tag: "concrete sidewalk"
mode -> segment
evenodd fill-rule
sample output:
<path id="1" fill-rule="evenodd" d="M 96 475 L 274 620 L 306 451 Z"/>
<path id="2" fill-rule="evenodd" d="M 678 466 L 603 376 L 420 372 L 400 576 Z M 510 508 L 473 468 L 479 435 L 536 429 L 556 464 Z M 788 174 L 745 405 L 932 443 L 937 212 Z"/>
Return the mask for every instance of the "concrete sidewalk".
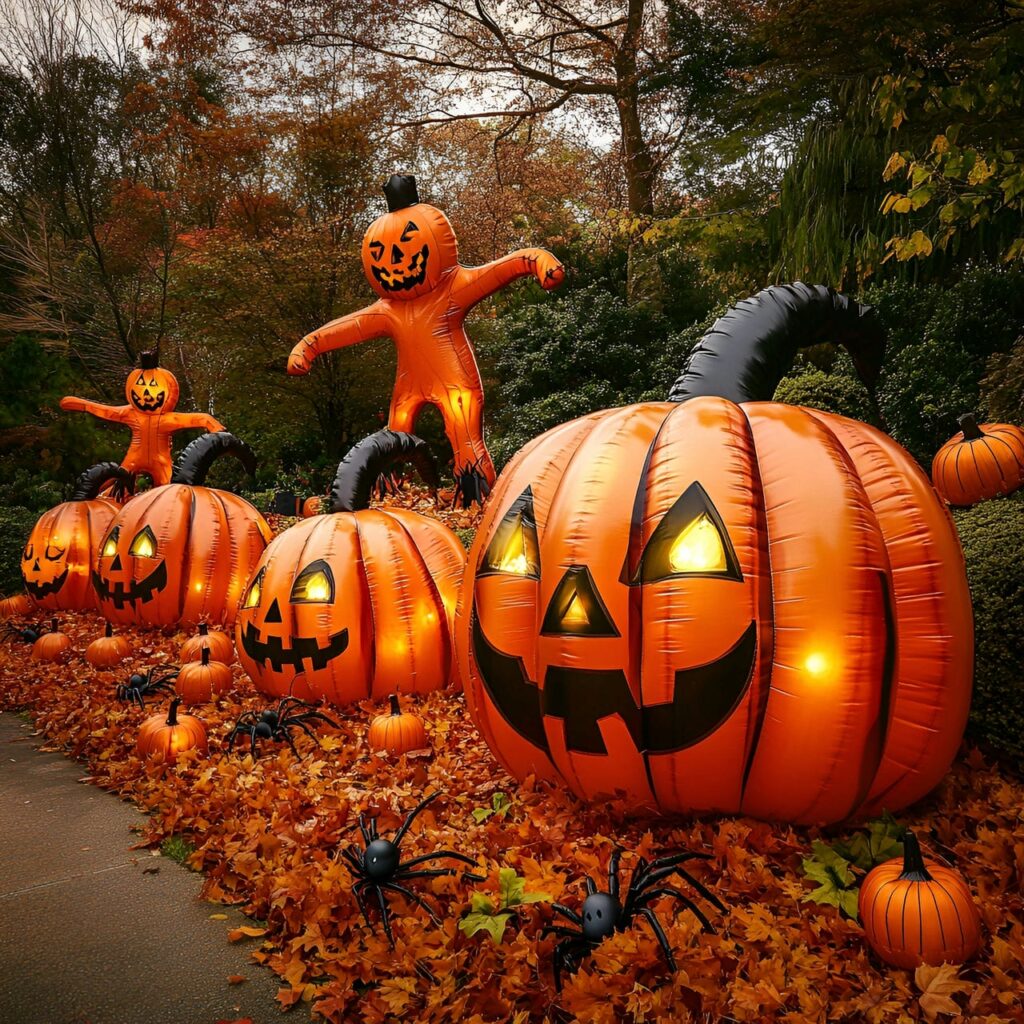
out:
<path id="1" fill-rule="evenodd" d="M 4 1024 L 203 1024 L 248 1017 L 258 1024 L 281 1020 L 276 1002 L 277 978 L 247 959 L 255 940 L 228 944 L 227 929 L 251 923 L 235 910 L 198 900 L 201 878 L 167 858 L 128 849 L 138 838 L 129 828 L 145 820 L 139 812 L 115 796 L 78 781 L 86 769 L 57 753 L 39 753 L 31 725 L 15 714 L 0 714 L 0 1021 Z M 245 975 L 246 983 L 228 986 L 229 975 Z M 302 1008 L 289 1020 L 309 1019 Z M 214 913 L 227 913 L 227 921 L 210 919 Z"/>

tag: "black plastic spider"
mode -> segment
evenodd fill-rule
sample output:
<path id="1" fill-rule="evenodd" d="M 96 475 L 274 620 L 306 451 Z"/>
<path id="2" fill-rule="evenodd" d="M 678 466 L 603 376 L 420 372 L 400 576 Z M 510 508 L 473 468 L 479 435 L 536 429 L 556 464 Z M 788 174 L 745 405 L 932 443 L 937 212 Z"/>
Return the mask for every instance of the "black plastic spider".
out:
<path id="1" fill-rule="evenodd" d="M 49 624 L 42 622 L 18 626 L 6 621 L 3 627 L 5 637 L 10 640 L 19 640 L 28 644 L 34 644 L 36 640 L 50 629 Z"/>
<path id="2" fill-rule="evenodd" d="M 587 895 L 579 914 L 559 903 L 552 904 L 552 909 L 576 927 L 570 928 L 556 924 L 545 925 L 541 933 L 560 936 L 553 953 L 553 971 L 556 988 L 560 990 L 563 971 L 574 974 L 583 959 L 613 933 L 627 929 L 638 915 L 647 920 L 658 941 L 671 972 L 676 970 L 675 960 L 663 929 L 650 903 L 663 896 L 672 897 L 696 915 L 705 931 L 714 932 L 714 928 L 699 907 L 680 890 L 662 883 L 674 874 L 682 878 L 719 910 L 726 910 L 719 899 L 680 865 L 691 859 L 710 859 L 708 855 L 692 852 L 662 856 L 650 862 L 641 856 L 632 872 L 624 901 L 619 900 L 619 864 L 622 851 L 616 847 L 611 854 L 608 876 L 609 892 L 600 891 L 590 877 L 586 878 Z"/>
<path id="3" fill-rule="evenodd" d="M 315 705 L 293 697 L 286 697 L 274 708 L 267 708 L 261 712 L 247 711 L 240 716 L 227 738 L 228 748 L 233 749 L 235 739 L 240 736 L 249 736 L 251 753 L 254 758 L 259 757 L 258 740 L 286 741 L 297 758 L 301 756 L 295 746 L 291 733 L 292 728 L 299 728 L 316 742 L 316 736 L 306 723 L 311 720 L 321 720 L 338 729 L 339 725 L 321 711 L 317 710 Z"/>
<path id="4" fill-rule="evenodd" d="M 392 949 L 395 945 L 390 922 L 391 913 L 385 891 L 398 893 L 424 909 L 435 926 L 441 926 L 440 918 L 423 898 L 401 883 L 412 879 L 454 875 L 458 873 L 454 868 L 409 870 L 434 859 L 449 858 L 477 867 L 476 861 L 453 850 L 443 850 L 415 857 L 403 863 L 401 859 L 401 842 L 416 817 L 430 803 L 439 796 L 441 792 L 435 792 L 424 799 L 410 812 L 392 839 L 380 838 L 377 833 L 376 819 L 372 817 L 367 821 L 361 813 L 358 818 L 358 824 L 365 846 L 361 849 L 356 845 L 339 848 L 338 855 L 344 858 L 351 874 L 356 880 L 352 890 L 367 927 L 371 927 L 363 890 L 370 889 L 374 891 L 380 911 L 383 927 Z M 484 880 L 466 872 L 466 877 Z"/>
<path id="5" fill-rule="evenodd" d="M 117 684 L 115 696 L 119 701 L 135 703 L 140 709 L 144 709 L 146 698 L 164 697 L 167 691 L 171 690 L 179 672 L 178 668 L 165 665 L 156 665 L 149 668 L 145 675 L 132 672 L 127 683 Z"/>

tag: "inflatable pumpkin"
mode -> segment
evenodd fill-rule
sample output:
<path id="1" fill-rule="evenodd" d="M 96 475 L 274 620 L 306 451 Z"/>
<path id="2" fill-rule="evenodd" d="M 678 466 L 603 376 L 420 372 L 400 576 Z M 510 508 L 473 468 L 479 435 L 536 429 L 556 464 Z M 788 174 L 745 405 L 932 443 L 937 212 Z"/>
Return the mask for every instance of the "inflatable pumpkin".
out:
<path id="1" fill-rule="evenodd" d="M 397 347 L 398 363 L 388 425 L 394 431 L 413 432 L 419 412 L 430 403 L 440 411 L 453 452 L 457 490 L 466 505 L 483 499 L 496 477 L 482 434 L 483 389 L 475 357 L 463 324 L 466 315 L 479 302 L 519 277 L 534 276 L 544 289 L 553 289 L 565 278 L 561 262 L 543 249 L 522 249 L 483 266 L 470 268 L 459 265 L 457 242 L 450 223 L 442 211 L 419 201 L 414 176 L 393 175 L 384 187 L 389 211 L 369 226 L 362 243 L 363 271 L 380 300 L 363 310 L 343 316 L 306 336 L 294 347 L 288 362 L 289 374 L 305 374 L 316 357 L 336 349 L 380 337 L 390 337 Z"/>
<path id="2" fill-rule="evenodd" d="M 824 288 L 797 285 L 769 289 L 741 303 L 710 328 L 673 390 L 674 401 L 601 411 L 556 428 L 526 446 L 505 469 L 490 500 L 469 557 L 457 625 L 457 645 L 470 713 L 495 755 L 511 773 L 558 779 L 584 799 L 622 791 L 629 800 L 673 812 L 721 812 L 815 824 L 906 805 L 930 790 L 947 770 L 965 726 L 971 686 L 972 620 L 962 555 L 951 519 L 913 459 L 890 438 L 869 426 L 831 414 L 766 402 L 799 346 L 836 336 L 849 346 L 865 377 L 875 372 L 883 345 L 869 311 Z"/>
<path id="3" fill-rule="evenodd" d="M 367 509 L 371 489 L 380 473 L 400 460 L 411 459 L 428 482 L 436 485 L 436 471 L 423 440 L 384 429 L 358 443 L 340 464 L 332 493 L 330 513 L 302 521 L 273 539 L 256 569 L 236 618 L 236 642 L 240 663 L 260 691 L 273 697 L 295 696 L 304 700 L 328 700 L 340 706 L 366 698 L 381 699 L 396 690 L 423 693 L 446 686 L 452 679 L 454 660 L 450 628 L 466 554 L 456 536 L 443 524 L 410 511 L 395 508 Z"/>
<path id="4" fill-rule="evenodd" d="M 168 762 L 175 760 L 179 754 L 187 750 L 195 749 L 203 753 L 208 753 L 208 740 L 205 726 L 200 719 L 190 715 L 177 713 L 182 701 L 179 696 L 171 701 L 167 714 L 156 714 L 146 719 L 140 727 L 136 746 L 137 752 L 141 757 L 158 756 Z"/>
<path id="5" fill-rule="evenodd" d="M 198 633 L 184 642 L 180 650 L 180 659 L 183 663 L 202 660 L 204 650 L 209 650 L 212 660 L 229 665 L 234 662 L 234 646 L 230 635 L 218 630 L 210 631 L 207 622 L 199 622 Z"/>
<path id="6" fill-rule="evenodd" d="M 67 661 L 70 654 L 70 641 L 67 635 L 59 630 L 58 620 L 55 616 L 50 623 L 49 630 L 43 633 L 34 641 L 31 654 L 32 660 L 40 661 L 61 662 Z"/>
<path id="7" fill-rule="evenodd" d="M 22 593 L 0 599 L 0 620 L 18 617 L 26 616 L 35 610 L 35 604 L 27 594 Z"/>
<path id="8" fill-rule="evenodd" d="M 185 449 L 175 466 L 173 483 L 139 494 L 123 508 L 113 520 L 101 546 L 93 580 L 103 615 L 116 623 L 145 626 L 195 625 L 200 622 L 232 623 L 243 588 L 272 534 L 265 520 L 247 500 L 226 491 L 201 486 L 212 463 L 219 455 L 232 454 L 252 473 L 256 460 L 250 448 L 227 432 L 202 435 Z"/>
<path id="9" fill-rule="evenodd" d="M 402 711 L 396 693 L 389 696 L 389 711 L 374 718 L 369 727 L 367 737 L 369 748 L 376 752 L 398 755 L 411 751 L 424 749 L 429 746 L 423 720 L 418 715 Z"/>
<path id="10" fill-rule="evenodd" d="M 115 484 L 117 497 L 131 484 L 130 474 L 115 463 L 109 462 L 92 466 L 80 475 L 70 499 L 44 513 L 33 528 L 22 553 L 21 572 L 27 591 L 39 607 L 52 611 L 95 609 L 98 605 L 91 579 L 101 541 L 120 506 L 115 500 L 98 496 L 103 486 Z"/>
<path id="11" fill-rule="evenodd" d="M 883 863 L 868 873 L 861 886 L 858 901 L 859 915 L 868 944 L 883 961 L 900 968 L 913 969 L 921 965 L 962 964 L 977 954 L 980 943 L 980 915 L 962 875 L 954 869 L 924 859 L 916 836 L 909 832 L 904 836 L 904 856 Z"/>
<path id="12" fill-rule="evenodd" d="M 984 500 L 1012 493 L 1024 485 L 1024 430 L 1009 424 L 986 424 L 979 426 L 972 414 L 959 417 L 961 432 L 944 444 L 932 462 L 932 481 L 939 494 L 953 506 L 968 506 Z"/>
<path id="13" fill-rule="evenodd" d="M 114 635 L 111 623 L 106 622 L 104 635 L 93 640 L 88 646 L 85 653 L 86 660 L 96 668 L 109 668 L 118 665 L 131 654 L 131 646 L 127 637 Z"/>
<path id="14" fill-rule="evenodd" d="M 70 411 L 83 411 L 101 419 L 122 424 L 131 430 L 131 442 L 121 466 L 134 477 L 141 473 L 149 475 L 155 487 L 170 483 L 172 472 L 171 440 L 174 432 L 189 429 L 203 429 L 209 431 L 221 431 L 225 428 L 211 415 L 200 413 L 179 413 L 174 411 L 181 391 L 173 372 L 158 366 L 155 353 L 143 352 L 140 368 L 131 371 L 126 379 L 125 392 L 128 404 L 124 406 L 110 406 L 71 396 L 62 397 L 60 404 L 62 409 Z"/>

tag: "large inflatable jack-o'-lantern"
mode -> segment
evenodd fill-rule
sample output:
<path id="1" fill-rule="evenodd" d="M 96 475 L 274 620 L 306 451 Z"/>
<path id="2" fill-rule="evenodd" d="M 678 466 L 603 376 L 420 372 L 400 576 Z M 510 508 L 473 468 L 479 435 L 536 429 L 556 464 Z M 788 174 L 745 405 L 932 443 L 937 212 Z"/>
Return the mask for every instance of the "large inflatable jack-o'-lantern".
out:
<path id="1" fill-rule="evenodd" d="M 463 325 L 466 314 L 479 302 L 519 277 L 534 276 L 544 289 L 553 289 L 565 278 L 562 264 L 544 249 L 521 249 L 483 266 L 470 268 L 459 265 L 456 237 L 447 218 L 440 210 L 419 201 L 414 176 L 393 175 L 384 187 L 389 211 L 369 227 L 362 242 L 363 271 L 380 300 L 367 308 L 340 318 L 302 338 L 289 357 L 288 370 L 290 374 L 306 374 L 317 355 L 379 337 L 390 337 L 397 347 L 398 365 L 388 423 L 393 431 L 412 432 L 421 409 L 430 403 L 439 409 L 453 450 L 456 495 L 467 506 L 487 496 L 496 474 L 482 434 L 483 388 L 472 348 Z"/>
<path id="2" fill-rule="evenodd" d="M 131 441 L 121 466 L 134 476 L 145 473 L 151 478 L 153 486 L 165 485 L 172 480 L 172 434 L 189 428 L 223 432 L 224 428 L 213 416 L 201 413 L 180 413 L 174 411 L 179 397 L 178 381 L 172 372 L 158 366 L 155 353 L 143 352 L 140 358 L 140 368 L 131 371 L 126 381 L 125 392 L 128 404 L 124 406 L 110 406 L 71 396 L 62 397 L 60 404 L 62 409 L 70 411 L 83 411 L 101 419 L 121 424 L 131 429 Z"/>
<path id="3" fill-rule="evenodd" d="M 196 438 L 182 453 L 176 465 L 172 483 L 146 491 L 128 502 L 113 520 L 100 547 L 93 581 L 102 614 L 109 620 L 125 625 L 169 627 L 202 623 L 233 624 L 241 593 L 272 534 L 260 513 L 240 495 L 202 485 L 214 460 L 227 453 L 238 459 L 250 474 L 255 471 L 256 457 L 248 446 L 228 432 L 217 432 Z"/>
<path id="4" fill-rule="evenodd" d="M 38 607 L 52 611 L 95 609 L 98 605 L 91 578 L 102 539 L 120 507 L 119 503 L 130 491 L 133 477 L 113 461 L 92 466 L 80 475 L 69 500 L 49 510 L 40 517 L 30 535 L 22 552 L 21 571 L 26 588 Z M 99 497 L 101 489 L 113 485 L 108 497 Z"/>
<path id="5" fill-rule="evenodd" d="M 401 461 L 411 461 L 427 484 L 436 488 L 437 471 L 424 440 L 385 429 L 358 442 L 339 465 L 328 513 L 304 520 L 280 534 L 270 543 L 248 586 L 236 619 L 236 645 L 241 665 L 261 692 L 276 697 L 294 696 L 304 700 L 328 700 L 340 707 L 365 698 L 382 699 L 394 691 L 426 693 L 450 684 L 455 664 L 451 630 L 466 554 L 456 535 L 439 521 L 402 508 L 367 508 L 376 479 Z"/>
<path id="6" fill-rule="evenodd" d="M 502 471 L 471 550 L 457 618 L 456 641 L 469 712 L 497 758 L 520 779 L 531 772 L 559 781 L 585 800 L 621 792 L 632 802 L 671 812 L 717 812 L 821 824 L 904 806 L 927 793 L 946 772 L 963 734 L 971 691 L 972 619 L 962 554 L 950 517 L 919 467 L 899 445 L 872 427 L 832 414 L 768 402 L 799 347 L 831 339 L 843 341 L 868 380 L 876 374 L 885 342 L 869 310 L 826 288 L 795 285 L 770 289 L 742 302 L 718 321 L 695 349 L 670 401 L 601 411 L 555 428 L 526 446 Z"/>

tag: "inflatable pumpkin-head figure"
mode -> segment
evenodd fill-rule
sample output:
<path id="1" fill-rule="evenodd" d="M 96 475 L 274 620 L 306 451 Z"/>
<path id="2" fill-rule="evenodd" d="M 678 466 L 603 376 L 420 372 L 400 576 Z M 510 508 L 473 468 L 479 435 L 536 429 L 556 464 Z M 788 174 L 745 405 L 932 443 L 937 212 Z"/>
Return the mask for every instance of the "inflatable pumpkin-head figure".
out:
<path id="1" fill-rule="evenodd" d="M 51 611 L 95 609 L 98 605 L 91 579 L 101 541 L 120 508 L 118 501 L 131 487 L 132 475 L 115 463 L 100 463 L 81 473 L 69 500 L 47 511 L 36 523 L 22 553 L 21 570 L 26 589 L 38 606 Z M 109 484 L 115 485 L 111 497 L 99 497 L 100 491 Z"/>
<path id="2" fill-rule="evenodd" d="M 158 366 L 155 353 L 145 352 L 141 354 L 139 369 L 130 371 L 126 381 L 125 392 L 128 404 L 139 412 L 146 414 L 168 413 L 174 410 L 177 404 L 180 392 L 178 381 L 171 371 Z"/>
<path id="3" fill-rule="evenodd" d="M 435 289 L 445 273 L 458 266 L 458 248 L 454 232 L 445 214 L 436 208 L 418 201 L 415 179 L 412 175 L 393 175 L 385 187 L 389 211 L 371 224 L 364 237 L 361 252 L 364 271 L 373 290 L 382 298 L 400 300 L 415 298 Z"/>
<path id="4" fill-rule="evenodd" d="M 201 485 L 213 461 L 222 454 L 235 455 L 251 473 L 255 467 L 255 457 L 249 447 L 226 431 L 201 436 L 185 449 L 175 467 L 171 483 L 142 493 L 126 504 L 112 521 L 101 545 L 93 581 L 103 615 L 110 620 L 126 625 L 155 626 L 194 625 L 200 622 L 232 623 L 242 590 L 271 536 L 270 527 L 250 502 L 229 492 Z"/>
<path id="5" fill-rule="evenodd" d="M 423 693 L 442 688 L 453 679 L 454 659 L 451 629 L 466 554 L 457 537 L 440 522 L 401 508 L 367 508 L 372 488 L 379 475 L 400 460 L 411 459 L 429 485 L 436 488 L 437 472 L 424 441 L 411 435 L 383 430 L 357 443 L 340 464 L 331 497 L 331 512 L 302 521 L 273 539 L 256 569 L 236 619 L 236 643 L 240 662 L 260 691 L 276 698 L 291 695 L 307 700 L 327 700 L 341 706 L 367 698 L 381 699 L 394 691 Z"/>
<path id="6" fill-rule="evenodd" d="M 925 794 L 947 770 L 965 726 L 971 683 L 972 625 L 962 554 L 949 516 L 913 459 L 887 436 L 864 424 L 826 413 L 766 402 L 799 346 L 833 338 L 845 341 L 867 373 L 882 347 L 870 312 L 828 289 L 797 285 L 769 290 L 743 302 L 714 325 L 692 356 L 669 401 L 602 411 L 556 428 L 523 448 L 498 479 L 470 554 L 457 623 L 457 645 L 470 713 L 498 759 L 519 778 L 533 772 L 561 781 L 585 800 L 613 794 L 669 812 L 721 812 L 815 824 L 903 806 Z"/>

